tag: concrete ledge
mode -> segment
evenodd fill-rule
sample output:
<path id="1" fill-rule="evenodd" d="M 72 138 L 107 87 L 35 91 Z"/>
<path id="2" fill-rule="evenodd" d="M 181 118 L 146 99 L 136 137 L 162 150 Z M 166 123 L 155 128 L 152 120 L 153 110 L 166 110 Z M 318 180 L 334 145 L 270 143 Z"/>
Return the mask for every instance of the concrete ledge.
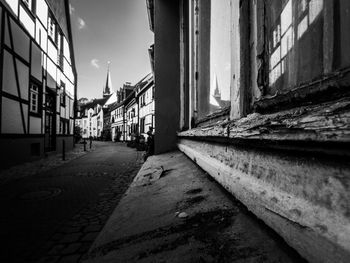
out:
<path id="1" fill-rule="evenodd" d="M 316 160 L 312 160 L 301 157 L 294 157 L 281 154 L 280 155 L 264 152 L 251 151 L 231 146 L 181 139 L 179 143 L 179 149 L 206 171 L 243 203 L 254 213 L 274 229 L 293 247 L 304 257 L 311 262 L 350 262 L 350 170 L 348 165 L 336 165 Z"/>
<path id="2" fill-rule="evenodd" d="M 239 202 L 230 196 L 204 172 L 181 152 L 174 152 L 150 157 L 141 169 L 91 248 L 88 257 L 85 262 L 94 263 L 121 262 L 211 262 L 282 262 L 286 263 L 297 262 L 303 262 L 301 258 L 288 248 L 283 246 L 279 239 L 274 239 L 274 235 L 241 206 Z"/>

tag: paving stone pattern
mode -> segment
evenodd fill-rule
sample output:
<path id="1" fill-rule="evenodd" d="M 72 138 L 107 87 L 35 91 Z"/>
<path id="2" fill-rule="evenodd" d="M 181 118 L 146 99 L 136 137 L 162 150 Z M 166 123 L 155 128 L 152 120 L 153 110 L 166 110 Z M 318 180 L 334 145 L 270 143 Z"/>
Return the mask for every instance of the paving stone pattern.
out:
<path id="1" fill-rule="evenodd" d="M 127 147 L 123 143 L 99 142 L 94 142 L 95 150 L 72 160 L 68 162 L 61 163 L 52 159 L 45 161 L 41 161 L 42 167 L 48 167 L 43 170 L 34 165 L 26 165 L 12 168 L 14 177 L 0 184 L 0 205 L 5 213 L 0 213 L 0 235 L 2 239 L 2 246 L 0 246 L 0 262 L 31 262 L 80 262 L 88 250 L 137 173 L 143 162 L 143 153 Z M 26 176 L 21 176 L 22 171 Z"/>
<path id="2" fill-rule="evenodd" d="M 100 198 L 95 206 L 85 208 L 62 226 L 50 239 L 45 246 L 46 254 L 39 262 L 57 262 L 61 263 L 76 262 L 80 262 L 85 256 L 93 242 L 94 241 L 118 203 L 120 199 L 127 189 L 136 174 L 134 169 L 130 169 L 117 176 L 115 176 L 113 184 L 103 192 L 99 194 Z M 139 159 L 139 163 L 141 163 L 141 159 Z"/>

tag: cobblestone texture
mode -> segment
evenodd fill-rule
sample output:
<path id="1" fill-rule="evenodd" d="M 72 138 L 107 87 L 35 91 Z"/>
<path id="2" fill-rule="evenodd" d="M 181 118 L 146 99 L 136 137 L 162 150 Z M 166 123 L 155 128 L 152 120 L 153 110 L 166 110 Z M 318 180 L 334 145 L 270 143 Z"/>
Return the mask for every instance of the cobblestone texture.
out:
<path id="1" fill-rule="evenodd" d="M 101 230 L 122 196 L 129 186 L 142 164 L 142 153 L 129 148 L 122 144 L 106 143 L 96 143 L 96 150 L 82 158 L 67 163 L 55 169 L 48 169 L 43 173 L 32 172 L 26 179 L 16 180 L 11 184 L 5 184 L 3 194 L 0 186 L 0 204 L 14 200 L 15 195 L 11 189 L 16 189 L 15 192 L 21 192 L 20 188 L 29 183 L 28 188 L 32 188 L 33 181 L 41 180 L 39 185 L 58 184 L 63 180 L 65 184 L 60 186 L 63 190 L 59 197 L 43 201 L 43 212 L 50 220 L 40 218 L 44 223 L 52 222 L 42 234 L 38 233 L 38 239 L 41 239 L 36 246 L 30 244 L 30 238 L 12 233 L 4 233 L 16 239 L 11 241 L 20 246 L 7 254 L 7 258 L 0 255 L 1 262 L 80 262 Z M 24 217 L 34 216 L 31 207 L 25 207 Z M 59 218 L 55 221 L 49 217 L 54 217 L 49 213 L 57 213 Z M 19 208 L 29 202 L 17 204 L 18 200 L 13 204 Z M 0 219 L 6 221 L 12 220 L 10 214 L 5 218 Z M 17 218 L 10 227 L 15 227 L 21 222 L 16 222 Z M 27 256 L 19 258 L 14 253 L 20 253 Z M 55 200 L 61 198 L 62 203 L 56 204 Z M 62 216 L 66 211 L 70 216 Z M 21 187 L 17 187 L 20 183 Z"/>

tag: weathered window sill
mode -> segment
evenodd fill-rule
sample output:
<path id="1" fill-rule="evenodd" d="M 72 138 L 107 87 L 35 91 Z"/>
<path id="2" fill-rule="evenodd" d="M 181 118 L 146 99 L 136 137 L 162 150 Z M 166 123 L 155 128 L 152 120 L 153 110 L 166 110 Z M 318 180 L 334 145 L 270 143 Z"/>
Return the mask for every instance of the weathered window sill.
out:
<path id="1" fill-rule="evenodd" d="M 330 152 L 342 155 L 350 156 L 350 98 L 342 98 L 344 99 L 311 106 L 304 106 L 271 114 L 263 114 L 255 113 L 236 121 L 219 121 L 215 123 L 178 133 L 178 137 L 196 140 L 212 140 L 225 143 L 242 144 L 251 144 L 256 147 L 260 146 L 267 147 L 283 147 L 283 145 L 288 145 L 289 149 L 293 148 L 298 149 L 315 151 Z"/>

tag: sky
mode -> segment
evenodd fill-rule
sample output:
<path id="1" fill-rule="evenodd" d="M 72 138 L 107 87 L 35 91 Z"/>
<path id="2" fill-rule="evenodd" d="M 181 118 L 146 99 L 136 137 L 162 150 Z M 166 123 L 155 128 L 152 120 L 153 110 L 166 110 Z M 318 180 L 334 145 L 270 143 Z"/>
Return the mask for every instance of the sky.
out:
<path id="1" fill-rule="evenodd" d="M 146 0 L 70 0 L 71 8 L 71 17 L 73 36 L 73 41 L 77 71 L 78 71 L 78 99 L 84 97 L 90 99 L 102 97 L 103 88 L 106 82 L 107 74 L 107 64 L 110 60 L 110 69 L 113 86 L 113 90 L 116 91 L 126 82 L 136 83 L 147 74 L 151 71 L 150 62 L 148 54 L 148 48 L 154 41 L 154 36 L 149 27 L 146 4 Z"/>

